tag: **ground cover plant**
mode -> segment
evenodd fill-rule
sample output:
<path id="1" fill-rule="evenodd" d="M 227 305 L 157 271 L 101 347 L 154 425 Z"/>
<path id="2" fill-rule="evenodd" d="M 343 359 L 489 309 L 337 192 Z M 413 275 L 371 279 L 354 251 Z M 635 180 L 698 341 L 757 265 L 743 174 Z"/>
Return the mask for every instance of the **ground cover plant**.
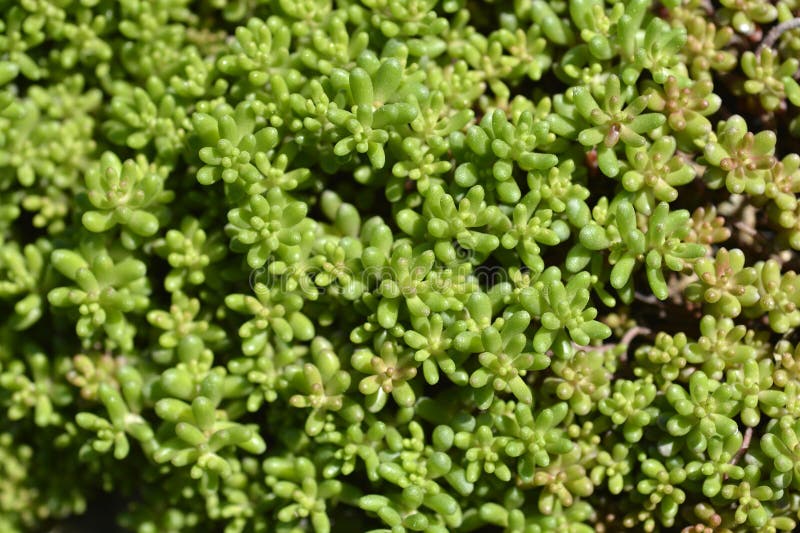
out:
<path id="1" fill-rule="evenodd" d="M 255 532 L 542 532 L 683 531 L 688 533 L 794 531 L 800 522 L 800 154 L 800 26 L 797 0 L 494 0 L 0 0 L 0 531 L 56 531 L 75 519 L 82 530 Z"/>

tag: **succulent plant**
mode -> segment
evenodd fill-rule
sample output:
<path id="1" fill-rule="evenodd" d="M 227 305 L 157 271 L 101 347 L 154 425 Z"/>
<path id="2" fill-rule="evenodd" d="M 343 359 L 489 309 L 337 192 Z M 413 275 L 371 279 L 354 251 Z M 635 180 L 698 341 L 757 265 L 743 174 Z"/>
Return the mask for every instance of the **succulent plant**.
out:
<path id="1" fill-rule="evenodd" d="M 704 159 L 711 165 L 705 177 L 712 188 L 724 186 L 732 193 L 762 194 L 766 187 L 766 181 L 775 162 L 774 152 L 776 139 L 774 132 L 767 130 L 754 134 L 748 131 L 744 120 L 741 116 L 735 115 L 729 119 L 719 123 L 716 136 L 711 138 L 704 148 Z"/>
<path id="2" fill-rule="evenodd" d="M 754 268 L 744 266 L 745 254 L 739 249 L 728 250 L 721 247 L 714 259 L 708 258 L 701 258 L 695 263 L 694 268 L 699 280 L 687 286 L 686 293 L 687 297 L 691 300 L 709 304 L 709 308 L 714 310 L 714 314 L 734 318 L 742 312 L 742 308 L 753 305 L 758 301 L 759 297 L 757 289 L 753 284 L 757 278 L 757 274 Z"/>
<path id="3" fill-rule="evenodd" d="M 164 191 L 164 177 L 143 158 L 121 162 L 113 152 L 105 152 L 96 167 L 92 168 L 86 175 L 87 197 L 94 209 L 86 211 L 82 217 L 83 224 L 90 232 L 99 233 L 107 231 L 118 224 L 137 235 L 147 237 L 154 235 L 159 229 L 159 219 L 152 211 L 152 207 L 171 201 L 174 196 L 170 191 Z"/>
<path id="4" fill-rule="evenodd" d="M 615 148 L 620 141 L 627 147 L 637 148 L 645 146 L 648 141 L 642 134 L 658 128 L 665 122 L 664 116 L 657 113 L 642 113 L 646 108 L 649 100 L 649 96 L 641 95 L 628 102 L 629 96 L 622 93 L 620 79 L 611 75 L 602 90 L 601 104 L 589 88 L 580 86 L 573 89 L 572 96 L 577 112 L 591 125 L 581 131 L 578 137 L 580 144 L 589 147 L 597 147 L 597 163 L 601 171 L 609 177 L 615 177 L 619 172 L 619 161 L 616 155 Z"/>
<path id="5" fill-rule="evenodd" d="M 181 0 L 69 1 L 0 2 L 0 447 L 0 532 L 104 528 L 148 532 L 445 532 L 794 531 L 800 527 L 800 277 L 800 160 L 795 141 L 800 132 L 797 0 L 468 1 L 464 0 Z"/>
<path id="6" fill-rule="evenodd" d="M 126 318 L 126 313 L 144 312 L 149 304 L 149 286 L 145 264 L 131 257 L 115 262 L 99 240 L 85 241 L 81 254 L 69 249 L 54 250 L 51 259 L 53 266 L 65 277 L 72 281 L 74 285 L 56 287 L 48 293 L 48 301 L 55 307 L 77 307 L 80 318 L 76 323 L 76 333 L 87 342 L 99 331 L 103 331 L 112 343 L 127 351 L 132 349 L 135 328 Z"/>

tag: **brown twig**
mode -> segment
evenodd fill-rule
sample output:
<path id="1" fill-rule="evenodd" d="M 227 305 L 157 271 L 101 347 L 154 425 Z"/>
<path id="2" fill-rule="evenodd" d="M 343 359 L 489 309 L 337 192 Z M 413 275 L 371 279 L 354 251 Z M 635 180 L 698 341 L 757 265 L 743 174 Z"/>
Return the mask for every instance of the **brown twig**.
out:
<path id="1" fill-rule="evenodd" d="M 645 294 L 637 291 L 633 294 L 635 299 L 648 304 L 653 305 L 657 305 L 663 303 L 657 299 L 654 295 L 650 294 Z"/>
<path id="2" fill-rule="evenodd" d="M 749 427 L 745 430 L 742 443 L 739 449 L 729 463 L 732 465 L 736 465 L 738 462 L 744 455 L 747 451 L 751 442 L 753 433 L 753 427 Z M 726 473 L 723 476 L 723 480 L 727 480 L 730 474 Z"/>
<path id="3" fill-rule="evenodd" d="M 649 328 L 641 326 L 635 326 L 624 334 L 619 343 L 609 343 L 598 346 L 583 346 L 573 342 L 573 347 L 580 350 L 588 351 L 605 352 L 613 349 L 620 345 L 629 346 L 632 340 L 639 335 L 646 335 L 652 333 L 652 332 Z M 622 354 L 621 358 L 625 359 L 626 354 Z"/>
<path id="4" fill-rule="evenodd" d="M 764 48 L 772 48 L 783 33 L 800 27 L 800 16 L 780 23 L 772 28 L 760 44 L 757 50 L 757 55 L 760 55 Z"/>
<path id="5" fill-rule="evenodd" d="M 749 427 L 745 430 L 742 444 L 737 452 L 731 460 L 731 464 L 735 465 L 747 451 L 751 442 L 753 431 L 753 427 Z"/>
<path id="6" fill-rule="evenodd" d="M 733 226 L 749 236 L 756 237 L 760 234 L 753 228 L 749 226 L 743 221 L 735 222 Z"/>

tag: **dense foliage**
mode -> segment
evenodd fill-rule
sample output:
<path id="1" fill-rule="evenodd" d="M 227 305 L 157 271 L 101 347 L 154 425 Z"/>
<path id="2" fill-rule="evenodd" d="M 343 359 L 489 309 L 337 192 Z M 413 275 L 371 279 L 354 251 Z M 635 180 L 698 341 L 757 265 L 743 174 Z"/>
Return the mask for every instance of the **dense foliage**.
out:
<path id="1" fill-rule="evenodd" d="M 799 3 L 795 0 L 495 0 L 0 0 L 0 532 L 39 530 L 74 515 L 103 513 L 107 504 L 122 527 L 141 533 L 185 531 L 574 532 L 608 531 L 765 532 L 796 530 L 800 511 L 800 176 Z"/>

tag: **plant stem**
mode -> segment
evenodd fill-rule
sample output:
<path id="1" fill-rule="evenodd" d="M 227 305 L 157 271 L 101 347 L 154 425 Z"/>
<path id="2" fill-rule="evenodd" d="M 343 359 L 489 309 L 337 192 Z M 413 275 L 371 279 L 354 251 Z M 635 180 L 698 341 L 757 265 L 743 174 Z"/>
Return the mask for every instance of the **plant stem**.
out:
<path id="1" fill-rule="evenodd" d="M 783 22 L 773 27 L 762 41 L 757 50 L 758 56 L 764 48 L 772 48 L 782 34 L 793 29 L 800 28 L 800 16 Z"/>

